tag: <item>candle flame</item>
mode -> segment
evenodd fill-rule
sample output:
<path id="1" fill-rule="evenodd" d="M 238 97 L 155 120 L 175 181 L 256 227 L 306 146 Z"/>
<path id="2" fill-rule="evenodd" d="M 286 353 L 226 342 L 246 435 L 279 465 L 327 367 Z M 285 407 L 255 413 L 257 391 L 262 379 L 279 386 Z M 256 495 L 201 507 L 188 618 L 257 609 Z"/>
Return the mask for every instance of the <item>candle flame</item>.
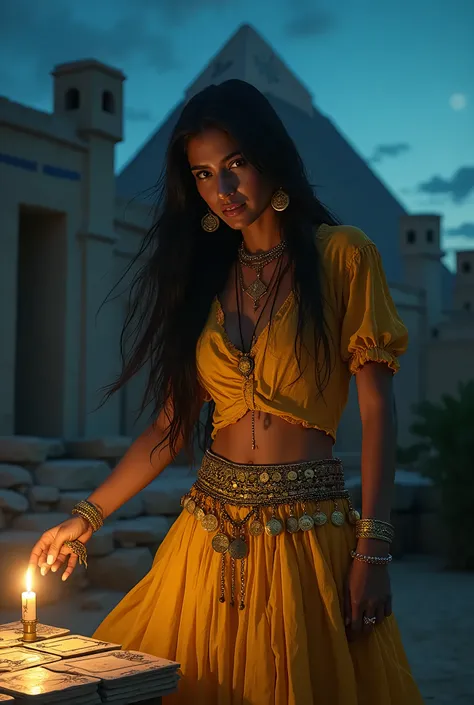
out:
<path id="1" fill-rule="evenodd" d="M 26 588 L 27 592 L 31 592 L 32 590 L 32 578 L 31 571 L 29 568 L 26 573 Z"/>

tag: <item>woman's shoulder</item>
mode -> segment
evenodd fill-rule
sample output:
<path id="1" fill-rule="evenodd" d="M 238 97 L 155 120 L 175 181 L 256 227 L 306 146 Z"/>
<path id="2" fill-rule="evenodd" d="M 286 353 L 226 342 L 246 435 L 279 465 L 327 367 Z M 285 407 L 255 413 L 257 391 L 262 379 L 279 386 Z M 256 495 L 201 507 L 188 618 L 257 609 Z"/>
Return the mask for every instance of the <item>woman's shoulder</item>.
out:
<path id="1" fill-rule="evenodd" d="M 373 241 L 360 229 L 354 226 L 341 224 L 342 225 L 333 225 L 323 224 L 318 229 L 316 233 L 316 244 L 318 249 L 324 260 L 335 262 L 348 266 L 356 255 L 363 249 L 368 246 L 374 246 Z"/>

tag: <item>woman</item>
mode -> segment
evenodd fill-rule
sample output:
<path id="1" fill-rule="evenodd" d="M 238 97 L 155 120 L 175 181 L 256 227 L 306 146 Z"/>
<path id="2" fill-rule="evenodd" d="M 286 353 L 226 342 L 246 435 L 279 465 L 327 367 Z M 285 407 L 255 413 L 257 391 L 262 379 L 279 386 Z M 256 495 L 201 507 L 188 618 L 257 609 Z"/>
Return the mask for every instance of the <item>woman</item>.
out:
<path id="1" fill-rule="evenodd" d="M 73 571 L 82 545 L 105 518 L 154 479 L 183 448 L 191 449 L 203 402 L 209 402 L 210 422 L 206 424 L 206 451 L 196 482 L 183 500 L 183 511 L 157 552 L 152 569 L 99 626 L 96 637 L 179 661 L 184 678 L 171 702 L 226 705 L 414 705 L 422 702 L 409 670 L 391 607 L 388 561 L 393 529 L 389 519 L 394 467 L 392 378 L 407 344 L 407 332 L 393 305 L 376 247 L 360 229 L 339 225 L 315 197 L 295 147 L 269 102 L 251 85 L 234 80 L 204 89 L 185 106 L 170 142 L 157 222 L 138 255 L 149 254 L 132 287 L 132 308 L 126 327 L 134 323 L 139 335 L 118 381 L 109 389 L 108 396 L 122 387 L 146 362 L 151 367 L 143 406 L 154 403 L 154 422 L 133 444 L 106 482 L 75 508 L 75 517 L 45 533 L 33 550 L 32 559 L 44 572 L 65 566 L 63 580 Z M 363 427 L 363 521 L 345 492 L 342 464 L 331 456 L 352 373 L 356 376 Z"/>

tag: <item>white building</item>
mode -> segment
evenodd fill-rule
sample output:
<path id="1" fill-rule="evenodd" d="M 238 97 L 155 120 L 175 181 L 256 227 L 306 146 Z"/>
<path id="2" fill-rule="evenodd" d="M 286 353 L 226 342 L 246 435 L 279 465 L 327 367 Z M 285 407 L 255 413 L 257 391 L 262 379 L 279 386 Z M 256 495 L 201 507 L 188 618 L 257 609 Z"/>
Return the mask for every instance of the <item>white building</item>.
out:
<path id="1" fill-rule="evenodd" d="M 179 105 L 117 177 L 114 168 L 114 147 L 123 138 L 123 73 L 91 59 L 57 66 L 53 71 L 54 111 L 48 114 L 0 97 L 0 434 L 81 437 L 140 433 L 146 419 L 133 426 L 144 380 L 137 379 L 98 411 L 99 388 L 112 381 L 119 368 L 119 336 L 126 310 L 127 278 L 122 282 L 111 301 L 98 313 L 99 307 L 125 269 L 151 221 L 150 203 L 142 194 L 156 183 L 169 135 L 185 100 L 207 84 L 237 77 L 252 82 L 270 98 L 300 150 L 319 196 L 344 222 L 363 228 L 379 247 L 396 304 L 409 329 L 412 343 L 395 380 L 401 445 L 409 444 L 410 406 L 415 402 L 455 388 L 458 380 L 474 376 L 472 345 L 474 334 L 474 252 L 458 252 L 458 273 L 454 278 L 441 263 L 439 215 L 409 215 L 340 133 L 332 121 L 315 107 L 310 93 L 252 28 L 243 25 L 189 88 Z M 360 446 L 360 429 L 356 396 L 353 392 L 340 429 L 338 451 L 351 452 Z"/>

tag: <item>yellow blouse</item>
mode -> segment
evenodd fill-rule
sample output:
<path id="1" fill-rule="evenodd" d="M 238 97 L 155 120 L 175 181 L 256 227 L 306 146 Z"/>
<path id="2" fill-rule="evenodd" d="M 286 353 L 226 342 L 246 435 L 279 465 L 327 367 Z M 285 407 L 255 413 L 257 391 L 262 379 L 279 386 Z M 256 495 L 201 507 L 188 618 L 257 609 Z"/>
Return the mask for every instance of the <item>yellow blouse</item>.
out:
<path id="1" fill-rule="evenodd" d="M 290 422 L 321 430 L 336 440 L 336 430 L 348 398 L 350 377 L 369 361 L 386 363 L 395 374 L 399 368 L 398 356 L 405 352 L 408 344 L 408 332 L 397 312 L 388 287 L 380 256 L 375 244 L 360 230 L 351 226 L 336 226 L 322 225 L 316 233 L 316 244 L 321 258 L 327 330 L 332 343 L 331 374 L 321 396 L 315 381 L 314 345 L 312 335 L 305 337 L 305 346 L 301 350 L 301 375 L 293 349 L 298 318 L 293 291 L 257 338 L 251 352 L 255 363 L 254 376 L 246 380 L 237 368 L 240 353 L 227 337 L 224 326 L 224 315 L 217 298 L 213 301 L 208 320 L 197 343 L 197 369 L 201 384 L 215 404 L 212 438 L 223 428 L 237 421 L 252 409 L 276 415 Z"/>

